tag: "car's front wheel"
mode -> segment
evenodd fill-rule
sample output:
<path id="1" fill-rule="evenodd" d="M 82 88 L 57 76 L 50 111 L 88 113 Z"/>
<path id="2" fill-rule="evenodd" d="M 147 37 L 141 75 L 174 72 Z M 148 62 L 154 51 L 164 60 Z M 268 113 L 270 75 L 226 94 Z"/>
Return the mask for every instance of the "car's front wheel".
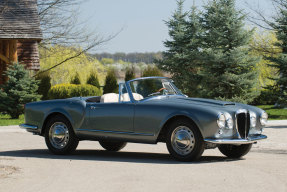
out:
<path id="1" fill-rule="evenodd" d="M 118 151 L 122 149 L 126 146 L 127 143 L 126 142 L 110 141 L 99 141 L 100 145 L 105 149 L 109 151 Z"/>
<path id="2" fill-rule="evenodd" d="M 218 146 L 218 148 L 222 154 L 223 154 L 228 157 L 233 158 L 239 158 L 247 154 L 250 150 L 252 146 L 252 144 L 247 144 L 237 145 L 225 144 L 227 145 L 222 145 Z"/>
<path id="3" fill-rule="evenodd" d="M 166 142 L 167 148 L 170 154 L 176 159 L 180 161 L 192 161 L 196 160 L 200 158 L 204 150 L 204 142 L 201 134 L 197 127 L 186 119 L 182 119 L 175 121 L 170 124 L 169 127 L 166 137 Z"/>
<path id="4" fill-rule="evenodd" d="M 77 148 L 79 141 L 75 135 L 73 131 L 72 127 L 70 123 L 65 117 L 61 115 L 57 115 L 52 118 L 47 122 L 45 132 L 45 141 L 48 148 L 51 152 L 55 154 L 60 155 L 68 154 L 72 152 Z"/>

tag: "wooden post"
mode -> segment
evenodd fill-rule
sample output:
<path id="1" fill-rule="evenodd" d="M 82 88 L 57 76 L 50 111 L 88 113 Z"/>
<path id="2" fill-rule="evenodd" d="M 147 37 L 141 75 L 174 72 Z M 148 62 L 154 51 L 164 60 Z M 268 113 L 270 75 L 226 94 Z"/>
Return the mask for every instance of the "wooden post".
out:
<path id="1" fill-rule="evenodd" d="M 0 84 L 3 84 L 6 80 L 7 82 L 7 77 L 3 76 L 3 72 L 6 71 L 8 65 L 18 61 L 17 48 L 17 40 L 1 40 L 0 43 Z"/>
<path id="2" fill-rule="evenodd" d="M 9 56 L 9 47 L 10 43 L 9 45 L 9 40 L 5 40 L 3 41 L 4 43 L 4 54 L 7 58 L 11 58 Z M 6 65 L 8 64 L 7 62 Z"/>
<path id="3" fill-rule="evenodd" d="M 9 57 L 8 57 L 11 63 L 14 63 L 18 61 L 17 50 L 17 40 L 10 40 L 9 43 Z"/>
<path id="4" fill-rule="evenodd" d="M 0 85 L 4 83 L 3 75 L 4 69 L 4 64 L 5 66 L 4 60 L 3 62 L 0 58 Z M 0 54 L 4 55 L 3 54 L 3 40 L 0 40 Z"/>

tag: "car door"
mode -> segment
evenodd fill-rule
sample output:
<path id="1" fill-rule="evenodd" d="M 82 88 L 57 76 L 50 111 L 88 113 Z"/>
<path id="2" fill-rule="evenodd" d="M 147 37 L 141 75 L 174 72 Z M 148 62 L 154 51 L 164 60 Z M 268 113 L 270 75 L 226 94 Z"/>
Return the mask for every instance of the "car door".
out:
<path id="1" fill-rule="evenodd" d="M 92 131 L 115 132 L 133 132 L 133 128 L 134 108 L 134 104 L 130 102 L 123 102 L 121 103 L 91 103 L 87 104 L 87 110 L 89 114 L 88 128 Z"/>

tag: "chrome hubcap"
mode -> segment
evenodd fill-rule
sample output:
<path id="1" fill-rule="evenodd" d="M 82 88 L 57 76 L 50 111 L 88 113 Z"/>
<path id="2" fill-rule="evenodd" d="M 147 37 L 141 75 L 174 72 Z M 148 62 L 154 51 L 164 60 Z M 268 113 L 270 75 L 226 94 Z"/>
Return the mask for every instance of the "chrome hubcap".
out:
<path id="1" fill-rule="evenodd" d="M 173 148 L 178 154 L 182 155 L 186 155 L 190 153 L 191 153 L 194 148 L 195 142 L 194 134 L 193 133 L 188 127 L 184 126 L 178 126 L 173 132 L 171 136 L 171 143 Z"/>
<path id="2" fill-rule="evenodd" d="M 67 144 L 69 140 L 69 131 L 67 127 L 64 123 L 60 122 L 56 122 L 50 127 L 49 134 L 49 139 L 52 146 L 58 149 L 60 149 L 64 148 Z"/>

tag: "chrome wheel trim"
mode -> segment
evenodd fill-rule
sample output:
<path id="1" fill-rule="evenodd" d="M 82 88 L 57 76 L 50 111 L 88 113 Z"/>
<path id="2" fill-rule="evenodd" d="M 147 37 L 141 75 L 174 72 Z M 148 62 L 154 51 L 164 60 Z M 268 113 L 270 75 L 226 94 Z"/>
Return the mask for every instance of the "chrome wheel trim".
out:
<path id="1" fill-rule="evenodd" d="M 195 139 L 194 134 L 190 128 L 186 126 L 177 126 L 173 131 L 171 137 L 171 143 L 172 147 L 177 154 L 182 155 L 187 155 L 191 153 L 193 151 L 195 143 Z"/>
<path id="2" fill-rule="evenodd" d="M 69 130 L 65 123 L 60 122 L 56 122 L 50 127 L 49 134 L 49 140 L 52 146 L 57 149 L 63 149 L 67 144 L 69 140 Z"/>

